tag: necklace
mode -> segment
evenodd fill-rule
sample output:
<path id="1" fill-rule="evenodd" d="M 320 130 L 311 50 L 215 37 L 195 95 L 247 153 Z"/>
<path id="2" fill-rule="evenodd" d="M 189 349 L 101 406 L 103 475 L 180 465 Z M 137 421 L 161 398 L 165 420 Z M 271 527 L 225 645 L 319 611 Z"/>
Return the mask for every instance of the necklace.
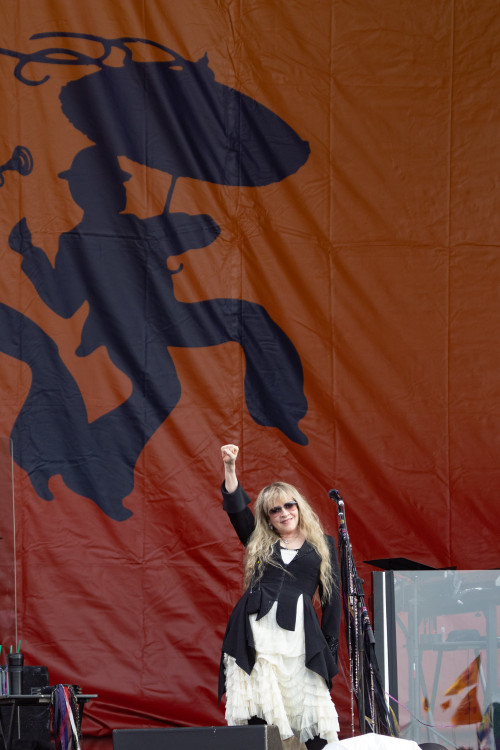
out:
<path id="1" fill-rule="evenodd" d="M 301 534 L 297 534 L 293 537 L 287 538 L 280 537 L 281 541 L 285 544 L 287 549 L 290 542 L 296 540 L 300 535 Z"/>

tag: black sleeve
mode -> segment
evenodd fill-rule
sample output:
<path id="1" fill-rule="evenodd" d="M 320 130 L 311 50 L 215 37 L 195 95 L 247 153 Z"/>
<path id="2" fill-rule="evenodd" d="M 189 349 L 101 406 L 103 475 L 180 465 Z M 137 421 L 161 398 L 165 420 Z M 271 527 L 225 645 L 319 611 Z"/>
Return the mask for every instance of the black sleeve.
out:
<path id="1" fill-rule="evenodd" d="M 255 523 L 253 514 L 249 507 L 251 500 L 239 483 L 237 488 L 233 493 L 227 493 L 224 482 L 221 487 L 223 499 L 223 508 L 227 513 L 230 520 L 241 542 L 246 545 L 254 529 Z"/>
<path id="2" fill-rule="evenodd" d="M 332 537 L 328 536 L 326 538 L 329 547 L 333 578 L 332 587 L 332 593 L 329 600 L 322 605 L 322 612 L 321 629 L 334 659 L 337 663 L 341 615 L 341 585 L 338 559 L 335 542 Z M 321 597 L 323 593 L 321 585 L 318 590 Z"/>

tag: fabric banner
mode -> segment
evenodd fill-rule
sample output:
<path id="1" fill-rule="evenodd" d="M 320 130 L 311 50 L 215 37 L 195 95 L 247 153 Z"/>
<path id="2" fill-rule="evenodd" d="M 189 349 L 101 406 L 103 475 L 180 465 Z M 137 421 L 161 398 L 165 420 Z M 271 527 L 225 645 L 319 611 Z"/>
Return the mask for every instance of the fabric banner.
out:
<path id="1" fill-rule="evenodd" d="M 250 494 L 277 478 L 296 484 L 312 501 L 329 533 L 337 534 L 337 515 L 327 491 L 334 486 L 343 494 L 355 560 L 404 557 L 432 567 L 492 568 L 499 565 L 495 517 L 499 459 L 500 190 L 498 3 L 494 0 L 460 3 L 449 0 L 270 0 L 122 0 L 4 0 L 0 6 L 0 96 L 4 107 L 0 133 L 0 436 L 12 442 L 17 539 L 18 626 L 26 664 L 48 664 L 52 683 L 75 683 L 100 696 L 86 710 L 85 731 L 103 735 L 116 727 L 221 724 L 225 716 L 215 700 L 219 650 L 227 617 L 241 590 L 242 549 L 220 507 L 221 443 L 240 444 L 239 475 Z M 343 667 L 332 692 L 347 734 L 350 723 L 349 671 Z"/>

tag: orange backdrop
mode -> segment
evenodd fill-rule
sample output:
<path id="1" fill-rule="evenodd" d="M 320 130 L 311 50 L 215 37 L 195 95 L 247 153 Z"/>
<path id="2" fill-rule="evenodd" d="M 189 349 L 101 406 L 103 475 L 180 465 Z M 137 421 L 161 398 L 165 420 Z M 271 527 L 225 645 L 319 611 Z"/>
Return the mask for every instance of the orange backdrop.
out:
<path id="1" fill-rule="evenodd" d="M 168 260 L 177 302 L 242 299 L 260 305 L 293 343 L 302 364 L 307 411 L 299 424 L 308 444 L 289 439 L 279 427 L 257 423 L 248 412 L 243 386 L 246 361 L 240 343 L 168 347 L 182 388 L 177 404 L 149 438 L 132 466 L 134 486 L 122 499 L 131 516 L 116 521 L 85 495 L 70 489 L 57 469 L 48 483 L 53 501 L 42 500 L 19 461 L 14 470 L 17 527 L 19 627 L 27 664 L 48 664 L 52 681 L 77 683 L 100 697 L 87 708 L 86 732 L 101 734 L 119 726 L 223 724 L 223 709 L 216 704 L 216 679 L 223 629 L 241 586 L 241 550 L 220 507 L 221 443 L 240 444 L 240 476 L 250 494 L 277 477 L 298 485 L 314 503 L 328 531 L 337 533 L 336 509 L 326 494 L 334 486 L 343 494 L 356 561 L 402 556 L 433 567 L 492 568 L 499 565 L 496 490 L 499 470 L 500 189 L 500 62 L 497 52 L 500 24 L 497 0 L 270 0 L 185 0 L 181 3 L 99 0 L 4 0 L 0 8 L 1 164 L 5 164 L 18 144 L 31 150 L 32 172 L 5 171 L 0 189 L 0 302 L 5 306 L 0 361 L 0 435 L 8 438 L 27 399 L 47 350 L 74 382 L 90 424 L 124 404 L 132 392 L 130 377 L 112 361 L 104 344 L 82 357 L 75 354 L 90 307 L 87 300 L 68 318 L 50 308 L 8 241 L 12 229 L 24 216 L 35 243 L 55 265 L 61 236 L 82 221 L 82 211 L 59 173 L 69 169 L 75 155 L 93 142 L 64 115 L 59 97 L 65 84 L 99 69 L 35 56 L 35 52 L 61 46 L 96 54 L 97 44 L 69 38 L 31 38 L 44 33 L 94 34 L 106 39 L 137 37 L 165 45 L 192 62 L 206 55 L 216 80 L 267 106 L 309 144 L 310 154 L 302 166 L 284 179 L 262 186 L 222 185 L 180 176 L 173 192 L 170 211 L 211 216 L 221 230 L 216 240 Z M 126 212 L 143 220 L 161 213 L 171 184 L 170 174 L 120 155 L 121 168 L 129 172 Z M 56 405 L 59 382 L 46 381 L 49 413 L 28 412 L 25 439 L 46 419 L 53 428 L 73 414 L 74 402 Z M 332 691 L 347 734 L 350 726 L 348 676 L 343 669 Z M 95 449 L 120 472 L 120 442 Z M 31 320 L 36 344 L 28 362 L 21 351 Z M 26 79 L 46 82 L 31 86 L 14 75 L 21 55 L 31 56 L 22 70 Z M 118 67 L 124 62 L 119 54 L 108 63 Z M 40 451 L 41 467 L 52 456 Z"/>

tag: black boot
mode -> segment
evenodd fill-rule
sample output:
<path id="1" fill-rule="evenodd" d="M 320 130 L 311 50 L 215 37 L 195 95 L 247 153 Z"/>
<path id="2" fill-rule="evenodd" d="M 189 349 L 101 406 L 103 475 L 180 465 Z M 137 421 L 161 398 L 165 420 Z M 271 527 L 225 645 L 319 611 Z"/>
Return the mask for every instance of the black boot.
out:
<path id="1" fill-rule="evenodd" d="M 307 750 L 321 750 L 329 743 L 318 735 L 307 741 L 305 743 Z"/>

